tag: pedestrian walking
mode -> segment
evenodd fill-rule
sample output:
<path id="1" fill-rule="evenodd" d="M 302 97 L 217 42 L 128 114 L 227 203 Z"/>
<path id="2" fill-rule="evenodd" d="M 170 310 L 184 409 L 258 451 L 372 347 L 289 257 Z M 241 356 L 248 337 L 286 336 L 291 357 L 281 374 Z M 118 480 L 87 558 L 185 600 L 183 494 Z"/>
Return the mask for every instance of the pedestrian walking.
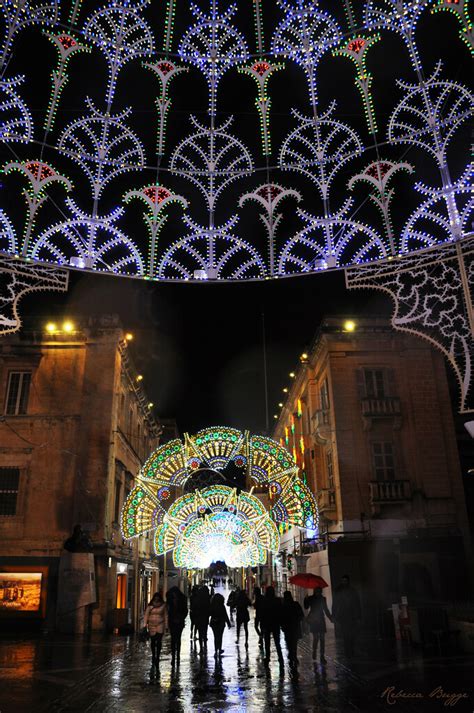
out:
<path id="1" fill-rule="evenodd" d="M 150 671 L 150 675 L 154 675 L 154 673 L 159 671 L 159 661 L 161 652 L 162 638 L 166 627 L 167 613 L 167 608 L 160 593 L 156 591 L 145 611 L 144 618 L 144 626 L 147 627 L 150 635 L 150 640 L 152 656 L 152 663 Z"/>
<path id="2" fill-rule="evenodd" d="M 230 630 L 231 624 L 225 605 L 224 598 L 221 594 L 216 593 L 211 601 L 210 608 L 210 619 L 209 623 L 213 632 L 214 640 L 214 647 L 215 651 L 214 656 L 217 659 L 221 657 L 223 652 L 222 645 L 223 632 L 226 624 Z"/>
<path id="3" fill-rule="evenodd" d="M 197 629 L 195 621 L 195 611 L 194 611 L 196 599 L 199 588 L 197 585 L 193 585 L 190 596 L 190 620 L 191 624 L 190 631 L 190 639 L 196 639 L 198 635 L 197 633 Z"/>
<path id="4" fill-rule="evenodd" d="M 341 580 L 341 584 L 338 587 L 335 592 L 333 607 L 333 616 L 336 623 L 337 633 L 342 635 L 344 646 L 344 652 L 347 657 L 352 658 L 355 652 L 355 640 L 361 617 L 361 608 L 359 596 L 357 592 L 350 584 L 350 579 L 348 575 L 344 575 Z"/>
<path id="5" fill-rule="evenodd" d="M 171 637 L 172 666 L 176 662 L 179 666 L 180 658 L 181 638 L 188 612 L 188 609 L 185 595 L 180 590 L 178 587 L 174 586 L 167 593 L 167 611 L 168 625 Z"/>
<path id="6" fill-rule="evenodd" d="M 248 648 L 248 623 L 250 619 L 248 608 L 252 604 L 244 590 L 239 590 L 235 599 L 237 634 L 236 643 L 239 643 L 241 625 L 243 625 L 245 633 L 245 647 Z"/>
<path id="7" fill-rule="evenodd" d="M 254 587 L 254 601 L 253 605 L 255 610 L 254 626 L 259 638 L 259 647 L 263 650 L 263 634 L 261 630 L 260 622 L 261 610 L 261 606 L 263 598 L 260 587 Z"/>
<path id="8" fill-rule="evenodd" d="M 233 617 L 235 609 L 235 604 L 239 589 L 238 587 L 236 590 L 232 590 L 229 594 L 228 598 L 227 599 L 227 606 L 229 607 L 230 611 L 230 618 L 231 622 L 233 621 Z"/>
<path id="9" fill-rule="evenodd" d="M 302 635 L 302 622 L 304 618 L 304 614 L 300 604 L 293 599 L 291 592 L 285 591 L 283 598 L 281 627 L 284 633 L 287 648 L 290 667 L 296 669 L 298 664 L 297 651 L 298 642 Z"/>
<path id="10" fill-rule="evenodd" d="M 200 652 L 203 653 L 207 648 L 207 633 L 209 620 L 210 602 L 209 590 L 207 586 L 203 586 L 199 588 L 194 605 L 194 613 L 195 623 L 199 636 Z"/>
<path id="11" fill-rule="evenodd" d="M 331 621 L 333 620 L 328 608 L 325 598 L 322 594 L 322 589 L 318 587 L 313 590 L 313 595 L 304 598 L 304 608 L 310 610 L 307 617 L 307 621 L 313 638 L 312 655 L 314 661 L 317 655 L 318 642 L 320 646 L 320 659 L 321 663 L 326 663 L 325 654 L 325 641 L 326 627 L 325 616 Z"/>
<path id="12" fill-rule="evenodd" d="M 280 633 L 282 609 L 282 604 L 280 599 L 275 596 L 275 589 L 270 585 L 266 590 L 264 597 L 262 599 L 260 623 L 264 639 L 265 665 L 268 666 L 270 659 L 270 642 L 272 637 L 281 667 L 284 665 L 280 642 Z"/>

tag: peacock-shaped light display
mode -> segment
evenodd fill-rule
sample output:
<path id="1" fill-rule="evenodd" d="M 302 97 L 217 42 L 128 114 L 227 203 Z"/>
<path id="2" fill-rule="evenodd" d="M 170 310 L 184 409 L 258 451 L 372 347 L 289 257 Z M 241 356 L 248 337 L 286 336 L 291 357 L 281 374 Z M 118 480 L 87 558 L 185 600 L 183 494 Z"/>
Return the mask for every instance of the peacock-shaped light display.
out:
<path id="1" fill-rule="evenodd" d="M 158 447 L 142 468 L 133 489 L 124 505 L 122 515 L 122 530 L 124 538 L 132 538 L 154 531 L 155 553 L 162 554 L 172 550 L 175 566 L 189 568 L 205 568 L 215 559 L 225 560 L 230 567 L 255 566 L 266 562 L 268 552 L 278 552 L 281 529 L 290 526 L 315 530 L 318 520 L 316 500 L 299 476 L 298 467 L 287 450 L 272 439 L 225 427 L 203 429 L 194 436 L 185 435 L 183 441 L 177 439 Z M 241 476 L 245 489 L 228 483 L 225 477 L 230 469 Z M 209 472 L 215 482 L 201 487 L 200 475 Z"/>

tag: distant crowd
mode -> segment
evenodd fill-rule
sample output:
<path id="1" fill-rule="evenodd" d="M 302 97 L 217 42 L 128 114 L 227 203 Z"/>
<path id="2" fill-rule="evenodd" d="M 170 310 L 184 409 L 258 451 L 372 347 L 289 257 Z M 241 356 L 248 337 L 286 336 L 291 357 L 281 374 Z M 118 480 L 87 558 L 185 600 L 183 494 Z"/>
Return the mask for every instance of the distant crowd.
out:
<path id="1" fill-rule="evenodd" d="M 189 612 L 191 625 L 190 638 L 198 641 L 200 654 L 204 656 L 207 652 L 208 631 L 210 626 L 214 640 L 214 658 L 219 662 L 224 652 L 222 644 L 225 627 L 231 628 L 235 620 L 237 645 L 243 630 L 245 648 L 248 649 L 248 626 L 250 619 L 249 609 L 254 609 L 254 626 L 259 638 L 259 647 L 263 651 L 265 667 L 270 663 L 272 641 L 280 666 L 285 667 L 280 638 L 283 631 L 290 669 L 296 672 L 298 665 L 298 642 L 307 631 L 312 634 L 312 659 L 317 660 L 318 650 L 321 664 L 326 664 L 325 651 L 326 619 L 335 622 L 344 643 L 344 651 L 347 657 L 354 656 L 355 638 L 361 614 L 359 596 L 350 583 L 348 576 L 344 576 L 334 593 L 332 614 L 329 610 L 321 588 L 315 588 L 312 595 L 304 598 L 303 606 L 307 613 L 306 617 L 300 604 L 294 600 L 290 591 L 285 592 L 282 599 L 276 596 L 274 588 L 268 585 L 263 595 L 259 587 L 255 587 L 253 603 L 245 591 L 238 587 L 231 590 L 226 602 L 223 595 L 214 591 L 216 587 L 225 585 L 225 580 L 217 578 L 209 588 L 206 584 L 193 586 L 188 600 L 178 587 L 172 587 L 167 593 L 165 602 L 160 592 L 155 593 L 145 611 L 142 639 L 150 638 L 152 661 L 150 673 L 153 677 L 159 670 L 163 635 L 168 628 L 171 639 L 172 666 L 179 666 L 182 633 Z"/>

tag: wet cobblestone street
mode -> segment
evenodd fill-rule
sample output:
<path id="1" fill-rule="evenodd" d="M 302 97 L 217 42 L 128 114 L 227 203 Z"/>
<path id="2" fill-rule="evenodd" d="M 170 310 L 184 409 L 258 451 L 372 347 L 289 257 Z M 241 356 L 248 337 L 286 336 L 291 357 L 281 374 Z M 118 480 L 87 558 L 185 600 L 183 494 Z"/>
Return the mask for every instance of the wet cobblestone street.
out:
<path id="1" fill-rule="evenodd" d="M 149 676 L 151 655 L 148 645 L 138 643 L 135 638 L 40 638 L 34 639 L 0 638 L 1 713 L 86 711 L 92 713 L 158 711 L 185 713 L 189 711 L 291 711 L 331 713 L 338 711 L 401 711 L 405 713 L 448 710 L 474 711 L 472 677 L 473 657 L 423 658 L 414 651 L 385 650 L 374 642 L 361 642 L 358 656 L 349 664 L 340 653 L 332 634 L 327 635 L 327 666 L 311 660 L 308 635 L 299 645 L 299 675 L 293 678 L 286 663 L 282 673 L 275 656 L 266 670 L 251 621 L 248 652 L 242 642 L 235 644 L 236 628 L 225 631 L 222 664 L 215 663 L 211 629 L 207 655 L 201 656 L 198 647 L 190 638 L 188 625 L 184 632 L 180 667 L 172 669 L 168 635 L 164 640 L 159 676 L 154 679 Z M 411 699 L 393 696 L 401 691 L 417 695 Z M 463 694 L 461 699 L 445 699 L 444 694 Z"/>

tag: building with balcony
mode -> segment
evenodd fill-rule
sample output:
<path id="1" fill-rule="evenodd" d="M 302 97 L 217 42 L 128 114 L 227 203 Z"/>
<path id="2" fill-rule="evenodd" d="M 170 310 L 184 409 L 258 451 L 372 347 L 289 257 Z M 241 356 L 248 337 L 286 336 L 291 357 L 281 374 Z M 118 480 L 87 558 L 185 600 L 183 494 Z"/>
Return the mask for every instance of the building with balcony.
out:
<path id="1" fill-rule="evenodd" d="M 142 608 L 157 584 L 158 570 L 152 555 L 152 539 L 141 538 L 130 543 L 123 540 L 119 524 L 122 505 L 143 462 L 159 442 L 160 427 L 144 391 L 142 377 L 137 373 L 130 356 L 129 341 L 133 336 L 125 333 L 115 316 L 34 326 L 0 339 L 0 566 L 0 578 L 8 582 L 20 573 L 40 575 L 41 606 L 24 613 L 20 604 L 8 601 L 0 611 L 2 618 L 21 620 L 30 617 L 30 622 L 51 630 L 59 626 L 58 602 L 64 583 L 59 576 L 64 543 L 78 523 L 92 543 L 91 600 L 82 628 L 104 631 L 130 627 L 137 624 Z"/>
<path id="2" fill-rule="evenodd" d="M 331 317 L 323 322 L 308 353 L 301 356 L 299 367 L 285 388 L 283 407 L 277 417 L 273 436 L 292 452 L 319 503 L 319 529 L 301 537 L 291 530 L 282 537 L 282 549 L 305 558 L 302 566 L 329 579 L 336 585 L 343 573 L 348 573 L 365 594 L 366 609 L 376 604 L 384 608 L 404 596 L 414 598 L 465 599 L 468 588 L 466 557 L 470 558 L 471 544 L 448 385 L 443 357 L 424 340 L 393 330 L 386 318 L 360 319 L 356 323 Z"/>

